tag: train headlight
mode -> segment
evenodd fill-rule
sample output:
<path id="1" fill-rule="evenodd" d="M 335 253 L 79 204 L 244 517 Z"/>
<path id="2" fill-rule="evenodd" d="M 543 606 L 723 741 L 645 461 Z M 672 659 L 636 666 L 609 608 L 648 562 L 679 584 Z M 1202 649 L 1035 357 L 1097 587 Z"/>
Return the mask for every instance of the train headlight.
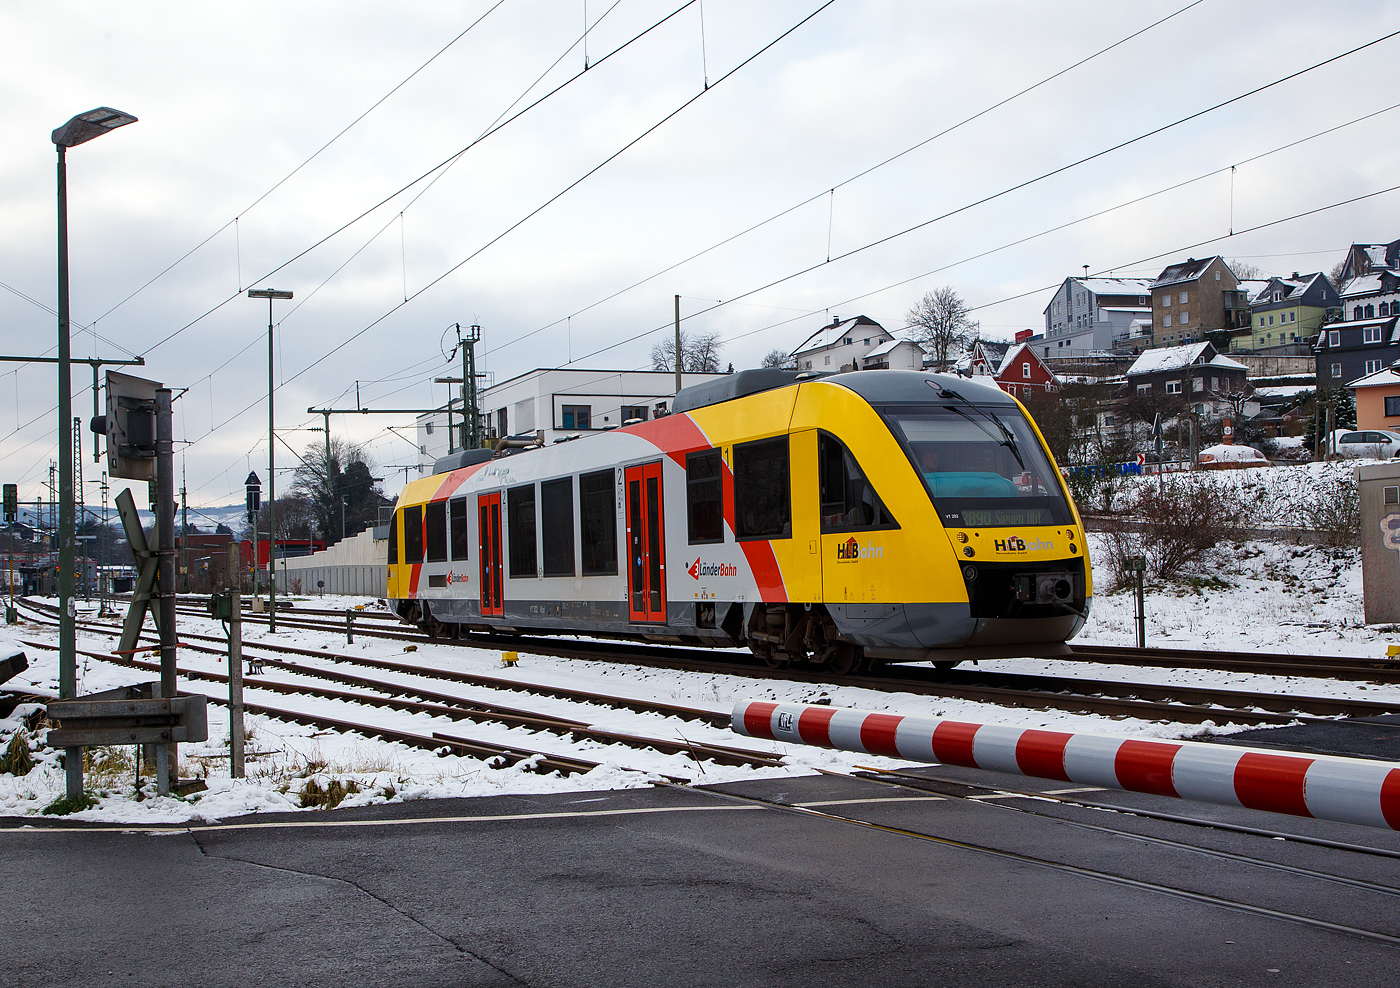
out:
<path id="1" fill-rule="evenodd" d="M 974 582 L 977 578 L 978 575 L 976 567 L 970 564 L 962 566 L 962 572 L 965 579 L 968 583 Z"/>
<path id="2" fill-rule="evenodd" d="M 975 556 L 975 550 L 970 546 L 966 546 L 963 550 L 964 555 L 969 558 Z"/>

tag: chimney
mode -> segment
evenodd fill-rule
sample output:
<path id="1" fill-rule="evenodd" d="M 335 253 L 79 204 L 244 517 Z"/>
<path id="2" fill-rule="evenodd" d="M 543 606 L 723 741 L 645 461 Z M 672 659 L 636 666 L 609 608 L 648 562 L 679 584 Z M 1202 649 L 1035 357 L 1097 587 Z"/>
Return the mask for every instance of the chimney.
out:
<path id="1" fill-rule="evenodd" d="M 1295 271 L 1292 274 L 1292 280 L 1300 280 L 1300 276 L 1299 272 Z"/>

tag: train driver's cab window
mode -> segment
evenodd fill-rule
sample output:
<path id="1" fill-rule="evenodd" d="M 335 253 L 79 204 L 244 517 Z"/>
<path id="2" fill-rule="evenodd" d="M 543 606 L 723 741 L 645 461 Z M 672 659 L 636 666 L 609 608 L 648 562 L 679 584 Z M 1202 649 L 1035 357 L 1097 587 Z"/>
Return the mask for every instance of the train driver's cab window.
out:
<path id="1" fill-rule="evenodd" d="M 617 511 L 614 488 L 615 476 L 612 469 L 580 475 L 579 481 L 580 501 L 580 522 L 582 549 L 582 575 L 587 576 L 614 576 L 618 574 L 617 531 Z"/>
<path id="2" fill-rule="evenodd" d="M 863 530 L 890 529 L 899 527 L 866 477 L 850 450 L 836 438 L 823 433 L 819 436 L 818 447 L 821 529 L 823 533 L 837 533 Z"/>
<path id="3" fill-rule="evenodd" d="M 538 573 L 536 539 L 535 488 L 533 484 L 509 489 L 507 493 L 507 519 L 509 546 L 509 575 L 513 578 L 537 577 Z"/>
<path id="4" fill-rule="evenodd" d="M 395 512 L 392 516 L 389 528 L 388 547 L 387 553 L 389 564 L 400 564 L 398 530 L 401 518 L 399 513 Z"/>
<path id="5" fill-rule="evenodd" d="M 447 501 L 436 501 L 425 506 L 426 532 L 426 561 L 431 562 L 447 561 Z"/>
<path id="6" fill-rule="evenodd" d="M 468 549 L 469 543 L 467 498 L 458 498 L 449 502 L 450 539 L 451 557 L 454 561 L 463 561 L 468 559 Z"/>
<path id="7" fill-rule="evenodd" d="M 959 401 L 937 406 L 896 406 L 885 409 L 887 419 L 904 439 L 919 476 L 933 499 L 943 524 L 950 527 L 996 527 L 1067 524 L 1073 520 L 1056 475 L 1033 429 L 1018 409 L 1004 405 L 981 406 Z"/>
<path id="8" fill-rule="evenodd" d="M 403 512 L 404 520 L 404 562 L 408 564 L 422 563 L 424 557 L 422 505 L 405 508 Z"/>
<path id="9" fill-rule="evenodd" d="M 688 529 L 689 545 L 723 542 L 722 473 L 721 450 L 713 449 L 689 454 L 686 461 Z"/>
<path id="10" fill-rule="evenodd" d="M 735 534 L 737 539 L 760 539 L 791 538 L 791 523 L 788 436 L 783 436 L 737 445 L 733 449 L 734 494 L 735 502 Z"/>

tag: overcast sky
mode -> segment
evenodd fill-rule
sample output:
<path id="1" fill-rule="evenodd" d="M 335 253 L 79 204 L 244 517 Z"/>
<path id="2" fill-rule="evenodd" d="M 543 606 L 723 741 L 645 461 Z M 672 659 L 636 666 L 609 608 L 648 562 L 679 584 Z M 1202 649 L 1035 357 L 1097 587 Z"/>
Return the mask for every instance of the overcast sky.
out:
<path id="1" fill-rule="evenodd" d="M 677 293 L 690 330 L 722 334 L 724 362 L 753 367 L 769 349 L 791 349 L 832 317 L 866 314 L 896 331 L 922 293 L 946 284 L 961 292 L 990 338 L 1043 327 L 1041 312 L 1061 279 L 1084 271 L 1150 276 L 1186 255 L 1242 258 L 1274 274 L 1331 269 L 1350 244 L 1400 238 L 1400 193 L 1389 193 L 1260 230 L 1202 242 L 1400 184 L 1400 114 L 1393 110 L 1263 158 L 1257 156 L 1400 103 L 1400 38 L 1388 40 L 1133 144 L 935 222 L 939 217 L 1400 30 L 1400 4 L 1237 2 L 935 2 L 928 0 L 703 0 L 672 14 L 684 0 L 465 0 L 455 3 L 95 3 L 0 1 L 0 210 L 0 330 L 5 354 L 44 355 L 55 347 L 55 153 L 48 134 L 74 114 L 106 104 L 141 120 L 68 154 L 74 355 L 147 358 L 142 374 L 181 389 L 175 424 L 193 506 L 239 502 L 248 469 L 266 473 L 267 305 L 241 296 L 250 286 L 292 290 L 297 298 L 276 308 L 278 433 L 296 450 L 321 441 L 310 405 L 366 406 L 413 408 L 443 403 L 453 323 L 482 325 L 479 363 L 499 381 L 537 366 L 645 368 L 656 334 L 622 342 L 668 325 Z M 53 365 L 0 365 L 0 478 L 38 497 L 57 449 Z M 367 444 L 392 494 L 413 458 L 411 416 L 334 417 L 332 431 Z M 947 134 L 935 135 L 1163 19 L 1168 20 Z M 90 371 L 75 368 L 74 413 L 91 415 Z M 490 128 L 561 86 L 555 93 L 454 159 Z M 1086 220 L 1090 215 L 1198 177 L 1186 186 Z M 85 434 L 86 480 L 100 476 Z M 279 443 L 279 466 L 296 462 Z"/>

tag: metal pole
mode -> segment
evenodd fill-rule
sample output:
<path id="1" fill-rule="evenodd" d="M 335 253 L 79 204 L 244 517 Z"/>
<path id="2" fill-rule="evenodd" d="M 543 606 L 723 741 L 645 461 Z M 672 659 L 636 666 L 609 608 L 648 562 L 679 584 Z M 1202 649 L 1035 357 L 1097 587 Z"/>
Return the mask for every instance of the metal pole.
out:
<path id="1" fill-rule="evenodd" d="M 241 554 L 237 544 L 230 542 L 227 554 L 227 570 L 230 576 L 229 585 L 230 614 L 229 625 L 229 657 L 230 735 L 230 778 L 243 778 L 245 774 L 245 734 L 242 679 L 243 669 L 241 646 L 241 597 L 239 585 L 241 577 Z"/>
<path id="2" fill-rule="evenodd" d="M 1136 613 L 1138 648 L 1145 648 L 1145 631 L 1144 570 L 1139 569 L 1136 574 Z"/>
<path id="3" fill-rule="evenodd" d="M 674 301 L 675 354 L 675 387 L 677 395 L 682 387 L 682 363 L 680 317 L 680 302 L 681 296 L 675 294 Z"/>
<path id="4" fill-rule="evenodd" d="M 466 390 L 466 409 L 470 415 L 469 430 L 471 448 L 476 449 L 481 447 L 481 431 L 480 427 L 474 356 L 474 344 L 480 335 L 480 326 L 475 324 L 471 327 L 464 357 L 464 386 Z"/>
<path id="5" fill-rule="evenodd" d="M 269 297 L 268 353 L 269 383 L 269 477 L 268 481 L 269 495 L 269 537 L 270 541 L 268 567 L 269 589 L 269 633 L 275 633 L 276 586 L 275 559 L 276 528 L 275 521 L 275 481 L 274 360 L 273 299 Z"/>
<path id="6" fill-rule="evenodd" d="M 73 476 L 71 418 L 71 375 L 66 168 L 66 148 L 60 143 L 57 147 L 58 354 L 59 488 L 59 690 L 61 698 L 76 698 L 76 660 L 74 583 L 73 579 L 74 551 Z M 82 749 L 78 747 L 65 748 L 66 795 L 71 800 L 81 799 L 83 791 Z"/>
<path id="7" fill-rule="evenodd" d="M 157 573 L 159 628 L 161 651 L 161 697 L 170 698 L 177 696 L 176 667 L 176 624 L 174 512 L 172 392 L 169 388 L 156 389 L 156 438 L 158 563 Z M 171 779 L 178 779 L 178 745 L 172 742 L 163 747 L 167 754 L 166 777 L 163 781 L 167 787 Z"/>

